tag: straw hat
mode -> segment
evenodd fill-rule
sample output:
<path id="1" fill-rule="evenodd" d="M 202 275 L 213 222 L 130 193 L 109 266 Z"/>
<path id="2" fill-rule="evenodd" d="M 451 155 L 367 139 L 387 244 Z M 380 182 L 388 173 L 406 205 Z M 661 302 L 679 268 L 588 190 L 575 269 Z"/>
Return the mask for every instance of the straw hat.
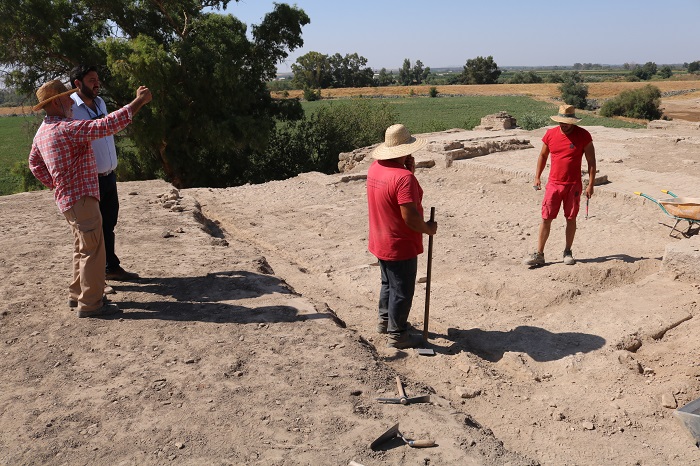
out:
<path id="1" fill-rule="evenodd" d="M 385 142 L 376 147 L 372 153 L 373 158 L 380 160 L 385 160 L 397 158 L 409 155 L 427 145 L 427 141 L 419 138 L 413 137 L 405 126 L 401 124 L 395 124 L 386 129 L 385 136 Z"/>
<path id="2" fill-rule="evenodd" d="M 37 111 L 41 109 L 50 102 L 55 99 L 64 95 L 70 94 L 77 91 L 79 89 L 68 89 L 60 80 L 53 80 L 44 84 L 35 92 L 39 103 L 33 107 L 33 111 Z"/>
<path id="3" fill-rule="evenodd" d="M 559 107 L 559 111 L 558 115 L 553 116 L 549 117 L 555 122 L 571 124 L 576 124 L 582 120 L 575 115 L 575 107 L 568 105 L 562 105 Z"/>

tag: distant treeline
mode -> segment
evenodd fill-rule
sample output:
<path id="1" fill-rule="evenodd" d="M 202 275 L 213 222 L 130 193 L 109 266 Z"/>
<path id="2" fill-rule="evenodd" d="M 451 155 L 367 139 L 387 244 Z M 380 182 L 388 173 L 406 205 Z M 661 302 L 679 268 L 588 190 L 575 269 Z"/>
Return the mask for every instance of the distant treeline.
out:
<path id="1" fill-rule="evenodd" d="M 355 53 L 343 56 L 339 54 L 325 55 L 318 52 L 310 52 L 298 58 L 292 66 L 292 74 L 269 83 L 269 88 L 274 91 L 293 90 L 306 90 L 305 95 L 306 100 L 313 100 L 319 96 L 318 89 L 354 87 L 408 86 L 415 85 L 486 84 L 561 83 L 567 81 L 567 74 L 578 73 L 582 82 L 621 81 L 646 81 L 671 78 L 675 75 L 686 75 L 700 72 L 700 61 L 687 62 L 682 64 L 665 64 L 660 66 L 653 62 L 648 62 L 642 65 L 634 63 L 625 63 L 621 65 L 606 65 L 591 63 L 575 63 L 570 66 L 509 67 L 501 69 L 491 56 L 469 59 L 462 68 L 440 68 L 432 69 L 417 59 L 412 66 L 410 58 L 404 59 L 403 66 L 397 70 L 388 70 L 384 68 L 376 71 L 367 66 L 367 59 Z"/>

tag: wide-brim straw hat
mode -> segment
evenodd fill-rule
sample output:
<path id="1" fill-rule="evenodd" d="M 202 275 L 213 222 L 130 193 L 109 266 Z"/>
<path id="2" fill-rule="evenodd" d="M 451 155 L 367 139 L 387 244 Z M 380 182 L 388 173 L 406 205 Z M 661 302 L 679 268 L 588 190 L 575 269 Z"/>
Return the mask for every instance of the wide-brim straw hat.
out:
<path id="1" fill-rule="evenodd" d="M 78 89 L 68 89 L 60 80 L 53 80 L 44 84 L 35 92 L 39 103 L 33 107 L 33 111 L 37 111 L 41 109 L 51 101 L 62 96 L 78 91 Z"/>
<path id="2" fill-rule="evenodd" d="M 374 149 L 372 153 L 373 158 L 379 160 L 385 160 L 397 158 L 409 155 L 426 146 L 428 141 L 421 138 L 417 138 L 411 135 L 407 128 L 401 124 L 395 124 L 386 129 L 385 136 L 385 141 Z"/>
<path id="3" fill-rule="evenodd" d="M 561 105 L 559 108 L 559 114 L 549 117 L 554 121 L 560 123 L 572 124 L 576 124 L 582 120 L 575 115 L 575 107 L 568 105 Z"/>

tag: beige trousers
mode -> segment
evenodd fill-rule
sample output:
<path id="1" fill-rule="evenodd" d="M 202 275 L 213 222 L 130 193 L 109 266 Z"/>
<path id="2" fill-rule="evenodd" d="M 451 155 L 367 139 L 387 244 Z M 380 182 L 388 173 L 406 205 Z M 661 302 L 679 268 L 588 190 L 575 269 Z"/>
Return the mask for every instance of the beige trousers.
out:
<path id="1" fill-rule="evenodd" d="M 106 257 L 102 227 L 102 221 L 98 199 L 86 195 L 73 205 L 64 215 L 69 224 L 74 237 L 73 268 L 73 280 L 69 288 L 69 298 L 78 301 L 78 311 L 92 311 L 101 307 L 105 283 L 105 269 Z"/>

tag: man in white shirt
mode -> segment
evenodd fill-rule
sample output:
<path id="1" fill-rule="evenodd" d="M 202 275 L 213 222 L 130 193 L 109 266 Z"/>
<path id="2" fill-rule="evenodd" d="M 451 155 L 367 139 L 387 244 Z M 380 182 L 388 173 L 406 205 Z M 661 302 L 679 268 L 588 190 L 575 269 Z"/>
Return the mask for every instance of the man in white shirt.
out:
<path id="1" fill-rule="evenodd" d="M 114 229 L 118 220 L 119 204 L 115 170 L 117 166 L 117 158 L 113 135 L 91 142 L 96 159 L 98 174 L 100 197 L 99 205 L 102 217 L 102 224 L 106 254 L 106 280 L 126 281 L 138 278 L 137 274 L 128 272 L 121 267 L 119 258 L 115 255 L 115 238 Z M 107 110 L 104 100 L 98 96 L 100 89 L 100 82 L 96 67 L 80 65 L 72 69 L 70 77 L 72 86 L 79 90 L 71 95 L 73 115 L 73 119 L 90 120 L 102 118 L 107 115 Z"/>

